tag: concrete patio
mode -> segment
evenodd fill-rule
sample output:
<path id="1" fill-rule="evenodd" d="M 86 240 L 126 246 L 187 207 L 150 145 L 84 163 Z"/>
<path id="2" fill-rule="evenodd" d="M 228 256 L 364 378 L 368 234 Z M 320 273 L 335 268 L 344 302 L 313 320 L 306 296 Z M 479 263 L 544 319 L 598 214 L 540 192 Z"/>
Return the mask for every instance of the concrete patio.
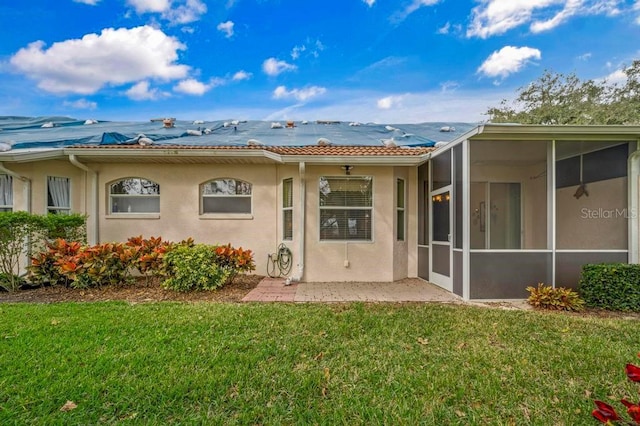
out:
<path id="1" fill-rule="evenodd" d="M 265 278 L 249 293 L 242 300 L 246 302 L 348 302 L 355 301 L 376 302 L 461 302 L 459 297 L 419 278 L 410 278 L 394 282 L 330 282 L 296 283 L 286 286 L 283 278 Z"/>

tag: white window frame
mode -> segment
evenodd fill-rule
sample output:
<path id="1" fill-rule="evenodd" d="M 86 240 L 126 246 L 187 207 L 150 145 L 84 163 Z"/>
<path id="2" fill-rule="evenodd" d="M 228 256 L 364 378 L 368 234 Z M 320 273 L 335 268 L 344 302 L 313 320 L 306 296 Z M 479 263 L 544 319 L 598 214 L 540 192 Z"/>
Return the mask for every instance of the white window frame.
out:
<path id="1" fill-rule="evenodd" d="M 231 177 L 217 177 L 201 184 L 199 188 L 200 200 L 200 215 L 204 218 L 219 218 L 223 219 L 230 218 L 236 218 L 240 219 L 245 218 L 252 218 L 253 208 L 253 184 L 250 182 L 242 179 Z M 229 212 L 217 211 L 205 212 L 204 207 L 204 200 L 208 198 L 232 198 L 244 198 L 250 200 L 249 207 L 249 211 L 239 212 Z M 204 189 L 206 185 L 216 181 L 223 181 L 226 180 L 232 180 L 236 182 L 241 182 L 248 185 L 249 194 L 204 194 Z"/>
<path id="2" fill-rule="evenodd" d="M 46 176 L 46 191 L 45 195 L 46 199 L 45 203 L 46 207 L 46 214 L 71 214 L 72 201 L 73 197 L 72 198 L 71 178 L 62 176 Z M 67 183 L 67 187 L 69 202 L 67 206 L 56 206 L 50 205 L 49 200 L 49 178 L 65 179 Z"/>
<path id="3" fill-rule="evenodd" d="M 112 181 L 107 184 L 108 200 L 108 215 L 119 216 L 132 215 L 133 217 L 149 215 L 157 216 L 160 212 L 160 204 L 158 201 L 158 210 L 156 211 L 135 212 L 129 211 L 130 209 L 123 206 L 118 208 L 117 210 L 114 210 L 114 202 L 113 198 L 116 197 L 119 199 L 125 199 L 129 198 L 133 199 L 148 198 L 160 199 L 160 184 L 153 180 L 147 178 L 136 176 L 130 176 L 117 179 Z M 142 181 L 142 180 L 158 185 L 158 194 L 146 194 L 142 193 L 138 194 L 116 194 L 112 193 L 112 187 L 120 182 L 127 180 L 134 180 L 134 179 Z"/>
<path id="4" fill-rule="evenodd" d="M 406 184 L 405 180 L 401 178 L 397 178 L 396 183 L 396 241 L 404 242 L 406 238 Z M 401 215 L 403 219 L 401 226 L 398 222 L 398 218 Z M 400 205 L 400 189 L 401 189 L 402 193 L 402 205 Z M 399 188 L 400 183 L 403 187 Z"/>
<path id="5" fill-rule="evenodd" d="M 321 184 L 322 180 L 364 180 L 369 179 L 371 195 L 370 193 L 371 205 L 369 206 L 321 206 L 321 197 L 318 197 L 318 205 L 319 209 L 318 220 L 318 235 L 319 241 L 324 243 L 341 242 L 371 243 L 375 240 L 373 238 L 374 232 L 374 180 L 373 176 L 361 176 L 320 176 L 318 183 L 319 195 L 321 190 Z M 369 237 L 364 239 L 356 238 L 323 238 L 322 231 L 322 210 L 369 210 L 369 230 L 368 228 Z"/>
<path id="6" fill-rule="evenodd" d="M 283 194 L 282 201 L 282 224 L 283 228 L 282 233 L 284 241 L 289 241 L 293 240 L 293 178 L 287 178 L 283 179 L 282 194 Z M 286 234 L 287 230 L 286 221 L 287 212 L 291 217 L 291 235 Z M 288 192 L 290 196 L 290 200 L 286 199 L 286 194 L 285 187 L 289 186 Z"/>
<path id="7" fill-rule="evenodd" d="M 6 179 L 7 188 L 9 189 L 9 197 L 5 198 L 4 196 L 0 197 L 1 200 L 3 200 L 3 204 L 0 204 L 0 212 L 13 212 L 13 176 L 6 174 L 0 174 L 0 178 Z M 11 204 L 7 204 L 6 201 L 11 201 Z"/>

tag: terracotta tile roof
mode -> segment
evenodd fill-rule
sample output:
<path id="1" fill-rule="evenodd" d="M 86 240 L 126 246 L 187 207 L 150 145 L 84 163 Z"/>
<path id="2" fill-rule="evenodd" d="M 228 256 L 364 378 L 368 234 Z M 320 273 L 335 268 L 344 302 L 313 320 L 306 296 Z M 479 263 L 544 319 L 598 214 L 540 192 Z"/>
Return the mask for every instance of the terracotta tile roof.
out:
<path id="1" fill-rule="evenodd" d="M 134 144 L 132 145 L 88 145 L 76 146 L 72 148 L 91 149 L 125 149 L 174 150 L 211 150 L 215 151 L 224 150 L 235 151 L 258 150 L 268 151 L 279 155 L 312 156 L 418 156 L 431 152 L 435 148 L 423 147 L 395 147 L 373 146 L 230 146 L 164 145 L 160 144 L 143 146 Z"/>
<path id="2" fill-rule="evenodd" d="M 433 151 L 433 148 L 419 147 L 395 147 L 373 146 L 309 146 L 299 147 L 273 146 L 266 149 L 270 151 L 282 155 L 311 155 L 334 156 L 408 156 L 421 155 Z"/>

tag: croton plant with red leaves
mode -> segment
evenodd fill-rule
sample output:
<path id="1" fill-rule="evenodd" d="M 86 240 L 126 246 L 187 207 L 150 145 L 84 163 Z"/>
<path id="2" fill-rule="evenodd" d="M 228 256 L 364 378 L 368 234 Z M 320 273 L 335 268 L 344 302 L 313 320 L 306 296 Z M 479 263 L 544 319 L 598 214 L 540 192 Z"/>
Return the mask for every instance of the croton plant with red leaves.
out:
<path id="1" fill-rule="evenodd" d="M 621 402 L 627 409 L 627 414 L 631 417 L 632 422 L 625 421 L 620 417 L 612 406 L 602 401 L 596 400 L 595 403 L 597 408 L 591 412 L 593 417 L 603 423 L 612 425 L 624 421 L 622 424 L 640 425 L 640 402 L 635 404 L 626 399 L 622 399 Z M 634 382 L 640 382 L 640 367 L 633 364 L 628 363 L 625 368 L 625 373 L 630 380 Z M 638 355 L 640 358 L 640 353 Z"/>

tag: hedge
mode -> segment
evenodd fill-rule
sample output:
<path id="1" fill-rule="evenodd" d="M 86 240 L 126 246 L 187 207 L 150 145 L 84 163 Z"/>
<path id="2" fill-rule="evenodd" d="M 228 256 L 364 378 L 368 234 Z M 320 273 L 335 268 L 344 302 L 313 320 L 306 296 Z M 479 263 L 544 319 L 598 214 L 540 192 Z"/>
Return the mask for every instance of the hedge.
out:
<path id="1" fill-rule="evenodd" d="M 30 256 L 29 250 L 36 251 L 41 250 L 49 240 L 59 237 L 63 237 L 81 241 L 86 240 L 86 216 L 78 214 L 62 215 L 39 215 L 21 211 L 15 212 L 0 212 L 0 289 L 15 291 L 24 283 L 21 277 L 21 256 Z"/>
<path id="2" fill-rule="evenodd" d="M 578 289 L 587 306 L 597 308 L 619 311 L 640 311 L 640 264 L 610 263 L 608 264 L 588 264 L 583 266 Z"/>

